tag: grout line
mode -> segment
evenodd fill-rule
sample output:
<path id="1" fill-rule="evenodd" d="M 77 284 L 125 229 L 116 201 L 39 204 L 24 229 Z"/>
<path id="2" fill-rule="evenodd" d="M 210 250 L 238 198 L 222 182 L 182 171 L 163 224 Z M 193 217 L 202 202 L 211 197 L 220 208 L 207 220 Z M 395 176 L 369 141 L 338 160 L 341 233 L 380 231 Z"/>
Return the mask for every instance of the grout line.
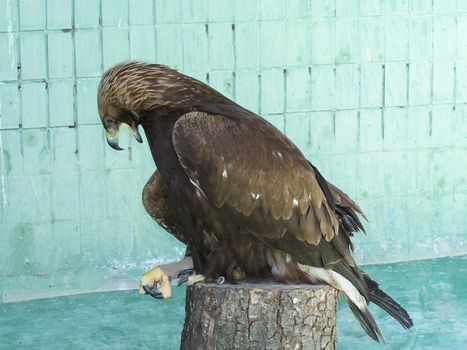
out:
<path id="1" fill-rule="evenodd" d="M 311 113 L 306 111 L 302 112 L 307 115 L 308 127 L 307 137 L 308 147 L 311 147 L 313 143 L 312 134 L 312 120 Z M 312 81 L 311 66 L 308 65 L 307 70 L 308 85 L 309 89 L 310 92 L 308 98 L 308 102 L 311 109 L 312 103 L 312 96 L 313 92 L 312 87 Z M 311 3 L 309 3 L 309 10 L 311 14 Z M 309 30 L 311 27 L 311 21 L 309 24 Z M 309 42 L 311 43 L 311 36 Z"/>
<path id="2" fill-rule="evenodd" d="M 431 138 L 432 134 L 433 120 L 433 111 L 431 108 L 429 111 L 429 135 Z"/>
<path id="3" fill-rule="evenodd" d="M 362 66 L 361 53 L 362 49 L 361 42 L 362 33 L 361 14 L 361 4 L 362 3 L 358 2 L 358 40 L 359 44 L 358 57 L 358 87 L 359 95 L 358 93 L 357 120 L 357 124 L 356 147 L 357 153 L 361 147 L 360 143 L 361 135 L 361 120 L 362 98 Z"/>
<path id="4" fill-rule="evenodd" d="M 157 21 L 157 17 L 156 12 L 157 10 L 155 1 L 157 1 L 158 0 L 154 0 L 153 3 L 153 17 L 154 35 L 154 39 L 155 55 L 155 59 L 156 63 L 160 63 L 159 61 L 159 57 L 158 40 L 158 27 L 159 25 Z"/>
<path id="5" fill-rule="evenodd" d="M 100 36 L 99 34 L 99 36 L 100 44 L 99 42 L 100 47 L 101 61 L 100 74 L 102 75 L 104 72 L 104 53 L 103 55 L 104 50 L 103 39 L 103 20 L 102 13 L 103 15 L 102 6 L 102 0 L 99 0 L 99 23 L 98 28 Z"/>
<path id="6" fill-rule="evenodd" d="M 288 73 L 286 68 L 284 68 L 283 71 L 283 113 L 282 113 L 284 121 L 284 133 L 287 134 L 287 120 L 286 116 L 287 112 L 287 83 Z"/>
<path id="7" fill-rule="evenodd" d="M 131 41 L 130 34 L 130 6 L 129 1 L 126 1 L 127 9 L 126 7 L 127 17 L 126 29 L 127 33 L 127 43 L 128 55 L 127 60 L 131 60 L 131 44 L 130 39 Z"/>
<path id="8" fill-rule="evenodd" d="M 382 66 L 382 97 L 381 116 L 381 134 L 383 141 L 384 139 L 384 132 L 385 134 L 384 126 L 385 108 L 386 108 L 385 104 L 385 100 L 386 80 L 386 68 L 384 63 Z"/>
<path id="9" fill-rule="evenodd" d="M 358 67 L 359 73 L 359 78 L 358 82 L 359 90 L 358 107 L 357 112 L 357 129 L 356 142 L 356 146 L 357 152 L 361 147 L 360 143 L 361 135 L 361 109 L 362 111 L 361 104 L 362 93 L 361 82 L 361 66 L 360 63 Z"/>
<path id="10" fill-rule="evenodd" d="M 76 48 L 76 18 L 75 9 L 76 0 L 72 0 L 71 26 L 72 28 L 71 35 L 72 33 L 72 43 L 73 61 L 72 65 L 73 69 L 73 125 L 75 137 L 75 159 L 77 166 L 78 185 L 77 188 L 77 198 L 78 206 L 77 225 L 79 240 L 79 249 L 80 263 L 81 265 L 82 253 L 81 221 L 82 215 L 82 209 L 81 211 L 82 203 L 82 198 L 80 189 L 82 185 L 81 157 L 79 150 L 79 135 L 78 112 L 77 83 L 77 71 Z"/>
<path id="11" fill-rule="evenodd" d="M 431 7 L 432 11 L 431 16 L 431 83 L 430 100 L 429 121 L 429 133 L 430 137 L 432 136 L 433 118 L 432 119 L 433 110 L 434 88 L 434 76 L 435 72 L 434 55 L 434 0 L 431 0 Z"/>
<path id="12" fill-rule="evenodd" d="M 43 126 L 23 127 L 20 129 L 25 130 L 32 130 L 37 129 L 44 130 L 47 128 L 53 129 L 58 128 L 78 128 L 80 125 L 85 126 L 98 126 L 102 125 L 98 122 L 91 123 L 87 122 L 84 122 L 79 125 L 67 125 L 69 124 L 56 125 L 48 127 Z M 304 110 L 298 110 L 288 111 L 287 114 L 294 115 L 292 114 L 315 113 L 329 113 L 333 112 L 333 109 L 308 109 Z M 417 105 L 405 106 L 389 106 L 384 109 L 389 110 L 400 110 L 401 108 L 410 109 L 429 108 L 433 105 L 429 104 L 415 104 Z M 381 111 L 382 107 L 362 107 L 360 111 Z M 441 102 L 432 106 L 439 107 L 451 107 L 453 106 L 452 102 Z M 337 112 L 356 111 L 356 108 L 338 108 L 334 110 Z M 283 115 L 283 112 L 273 112 L 265 114 L 268 116 L 274 116 Z M 459 107 L 467 107 L 467 102 L 460 103 L 456 103 L 456 109 Z M 19 130 L 19 127 L 6 127 L 1 129 L 6 131 L 9 130 Z M 66 80 L 74 80 L 71 78 L 66 78 Z M 260 79 L 260 75 L 257 75 L 257 78 Z"/>
<path id="13" fill-rule="evenodd" d="M 262 34 L 261 36 L 262 28 L 262 24 L 261 20 L 262 14 L 259 1 L 258 3 L 257 1 L 256 5 L 259 12 L 259 15 L 256 21 L 258 30 L 257 33 L 258 55 L 258 61 L 256 62 L 258 75 L 258 115 L 260 115 L 261 117 L 262 111 L 262 90 L 263 86 L 262 81 L 262 64 L 261 66 L 263 52 L 262 51 L 261 47 L 262 41 Z"/>
<path id="14" fill-rule="evenodd" d="M 22 165 L 22 174 L 24 174 L 24 148 L 23 141 L 24 143 L 23 120 L 23 103 L 22 88 L 21 59 L 21 42 L 20 37 L 21 19 L 20 15 L 19 2 L 16 3 L 17 19 L 17 30 L 18 28 L 16 48 L 17 52 L 17 82 L 19 98 L 19 112 L 20 114 L 19 119 L 19 123 L 18 127 L 20 135 L 20 153 L 23 160 Z"/>
<path id="15" fill-rule="evenodd" d="M 333 94 L 334 96 L 332 104 L 332 112 L 333 132 L 333 142 L 332 147 L 334 151 L 336 148 L 336 108 L 337 86 L 337 69 L 336 60 L 334 59 L 332 64 L 333 70 L 333 77 L 332 77 L 334 85 L 334 89 Z M 334 0 L 334 12 L 333 16 L 334 22 L 334 29 L 333 52 L 333 57 L 336 57 L 337 53 L 337 20 L 338 22 L 337 15 L 337 0 Z"/>
<path id="16" fill-rule="evenodd" d="M 455 50 L 454 71 L 454 75 L 453 102 L 453 110 L 454 112 L 456 108 L 457 92 L 457 60 L 459 52 L 458 43 L 458 0 L 456 0 L 456 16 L 454 17 L 455 25 L 454 35 L 455 39 Z"/>
<path id="17" fill-rule="evenodd" d="M 458 79 L 456 62 L 454 63 L 453 72 L 453 110 L 457 109 L 456 108 L 457 94 Z"/>
<path id="18" fill-rule="evenodd" d="M 180 7 L 181 14 L 180 15 L 180 24 L 178 29 L 179 31 L 181 46 L 180 51 L 181 49 L 181 65 L 180 70 L 181 72 L 185 72 L 185 40 L 183 20 L 184 17 L 183 6 L 182 4 Z"/>
<path id="19" fill-rule="evenodd" d="M 148 26 L 149 27 L 150 26 L 154 32 L 154 57 L 153 57 L 155 62 L 158 63 L 157 60 L 157 44 L 156 25 L 156 7 L 155 0 L 152 0 L 151 4 L 152 22 L 149 26 L 149 24 L 144 24 Z"/>
<path id="20" fill-rule="evenodd" d="M 47 144 L 48 151 L 52 153 L 51 158 L 53 160 L 53 164 L 49 164 L 53 172 L 49 176 L 50 180 L 49 185 L 49 193 L 53 195 L 53 187 L 54 177 L 57 173 L 55 170 L 56 152 L 52 145 L 51 136 L 51 130 L 50 107 L 49 72 L 49 49 L 48 51 L 49 34 L 47 30 L 48 26 L 48 3 L 49 2 L 45 1 L 45 28 L 43 32 L 45 49 L 45 76 L 44 80 L 46 92 L 46 114 L 47 112 L 46 120 L 46 124 L 45 128 Z M 51 216 L 51 221 L 52 231 L 55 235 L 55 228 L 53 225 L 56 219 L 55 217 L 54 202 L 54 196 L 52 195 L 50 196 Z"/>
<path id="21" fill-rule="evenodd" d="M 104 53 L 103 36 L 103 20 L 102 16 L 103 12 L 102 1 L 104 0 L 99 0 L 99 20 L 100 42 L 101 64 L 101 74 L 105 73 L 104 72 L 104 58 L 103 51 Z M 105 218 L 109 218 L 109 206 L 107 198 L 108 190 L 108 188 L 107 181 L 104 181 L 105 201 L 104 205 L 105 209 Z M 104 141 L 102 137 L 101 147 L 102 146 L 103 150 L 104 166 L 104 170 L 106 167 L 107 157 L 106 146 Z"/>
<path id="22" fill-rule="evenodd" d="M 235 102 L 236 100 L 236 93 L 237 89 L 236 82 L 237 84 L 236 77 L 236 70 L 238 69 L 237 65 L 236 46 L 236 36 L 235 17 L 231 26 L 232 32 L 232 39 L 233 59 L 233 64 L 232 77 L 233 81 L 232 86 L 232 98 Z"/>
<path id="23" fill-rule="evenodd" d="M 408 61 L 406 64 L 406 104 L 407 108 L 409 106 L 410 98 L 410 72 L 411 74 L 410 68 L 410 64 Z"/>
<path id="24" fill-rule="evenodd" d="M 48 51 L 49 45 L 49 35 L 46 30 L 44 34 L 45 56 L 45 60 L 46 58 L 45 65 L 46 70 L 45 73 L 45 85 L 47 102 L 46 103 L 46 113 L 47 111 L 46 120 L 46 126 L 47 146 L 50 152 L 54 151 L 53 152 L 53 158 L 55 162 L 56 152 L 52 147 L 50 127 L 51 126 L 50 109 L 50 100 L 49 71 L 49 49 Z M 45 28 L 48 28 L 48 3 L 49 2 L 45 1 Z"/>
<path id="25" fill-rule="evenodd" d="M 262 85 L 262 81 L 261 70 L 258 68 L 256 72 L 257 72 L 258 88 L 257 92 L 258 106 L 258 115 L 261 115 L 262 111 L 261 104 L 261 99 Z"/>
<path id="26" fill-rule="evenodd" d="M 124 4 L 126 8 L 126 20 L 125 22 L 121 13 L 121 21 L 123 21 L 123 25 L 121 29 L 126 30 L 126 34 L 128 54 L 126 60 L 131 60 L 130 27 L 130 7 L 129 0 L 126 0 Z M 127 153 L 128 161 L 127 168 L 130 174 L 133 167 L 133 149 L 136 144 L 136 140 L 132 137 L 128 137 L 128 146 Z"/>
<path id="27" fill-rule="evenodd" d="M 205 24 L 205 34 L 207 46 L 207 58 L 208 64 L 206 76 L 206 82 L 209 86 L 209 73 L 211 69 L 208 67 L 212 66 L 210 64 L 211 59 L 210 50 L 209 29 L 209 26 L 208 19 Z"/>

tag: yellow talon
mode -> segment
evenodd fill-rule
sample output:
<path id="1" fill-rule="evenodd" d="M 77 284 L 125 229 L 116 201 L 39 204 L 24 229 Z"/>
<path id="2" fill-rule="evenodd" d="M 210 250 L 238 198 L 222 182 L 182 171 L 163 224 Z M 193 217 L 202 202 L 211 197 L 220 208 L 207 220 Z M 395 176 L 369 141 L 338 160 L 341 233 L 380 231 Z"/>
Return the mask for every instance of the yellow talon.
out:
<path id="1" fill-rule="evenodd" d="M 156 267 L 144 273 L 140 280 L 139 285 L 139 294 L 149 294 L 155 298 L 166 299 L 171 297 L 172 291 L 170 280 L 167 274 L 159 267 Z M 159 284 L 159 292 L 153 292 L 149 290 L 157 286 Z"/>

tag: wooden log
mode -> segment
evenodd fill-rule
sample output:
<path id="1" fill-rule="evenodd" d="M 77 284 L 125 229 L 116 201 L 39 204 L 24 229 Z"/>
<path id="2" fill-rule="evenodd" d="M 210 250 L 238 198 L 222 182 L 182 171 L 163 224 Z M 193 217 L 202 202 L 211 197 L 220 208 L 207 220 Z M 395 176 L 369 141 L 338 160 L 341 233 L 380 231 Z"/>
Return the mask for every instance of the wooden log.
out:
<path id="1" fill-rule="evenodd" d="M 181 342 L 181 350 L 212 349 L 327 349 L 335 349 L 336 339 L 336 314 L 338 291 L 333 288 L 326 286 L 241 283 L 234 285 L 228 284 L 220 285 L 208 283 L 199 283 L 187 288 L 186 301 L 186 317 Z"/>

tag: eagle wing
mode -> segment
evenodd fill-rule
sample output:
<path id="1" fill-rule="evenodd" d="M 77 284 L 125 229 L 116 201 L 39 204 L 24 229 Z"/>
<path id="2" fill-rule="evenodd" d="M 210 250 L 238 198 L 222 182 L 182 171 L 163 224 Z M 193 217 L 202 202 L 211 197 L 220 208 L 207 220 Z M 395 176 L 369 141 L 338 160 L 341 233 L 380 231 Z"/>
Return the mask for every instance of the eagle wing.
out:
<path id="1" fill-rule="evenodd" d="M 264 119 L 256 117 L 239 119 L 201 112 L 190 112 L 179 118 L 175 124 L 172 136 L 175 151 L 181 164 L 192 183 L 211 204 L 235 216 L 246 229 L 260 238 L 275 240 L 283 237 L 286 232 L 292 232 L 298 240 L 317 245 L 324 238 L 328 243 L 339 231 L 339 221 L 333 207 L 334 203 L 328 187 L 323 191 L 317 178 L 316 172 L 295 145 Z"/>
<path id="2" fill-rule="evenodd" d="M 156 170 L 146 183 L 142 193 L 142 199 L 144 207 L 150 216 L 163 228 L 174 236 L 183 243 L 187 243 L 179 224 L 175 209 L 172 204 L 169 198 L 169 192 L 158 170 Z"/>

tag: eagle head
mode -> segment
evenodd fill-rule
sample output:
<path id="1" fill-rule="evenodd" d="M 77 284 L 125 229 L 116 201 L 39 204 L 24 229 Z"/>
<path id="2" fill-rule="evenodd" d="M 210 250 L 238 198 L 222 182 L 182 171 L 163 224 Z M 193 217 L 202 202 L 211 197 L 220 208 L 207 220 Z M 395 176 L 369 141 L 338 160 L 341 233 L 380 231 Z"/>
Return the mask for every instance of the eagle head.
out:
<path id="1" fill-rule="evenodd" d="M 227 99 L 221 94 L 204 83 L 180 73 L 173 69 L 163 65 L 134 61 L 119 63 L 107 70 L 100 81 L 97 98 L 99 115 L 106 132 L 108 144 L 115 149 L 122 150 L 118 145 L 118 133 L 122 124 L 129 126 L 137 140 L 142 143 L 138 130 L 138 125 L 149 121 L 145 118 L 158 114 L 150 113 L 162 109 L 176 111 L 196 110 L 196 106 L 205 103 L 226 103 Z"/>
<path id="2" fill-rule="evenodd" d="M 118 138 L 122 124 L 130 128 L 136 140 L 142 144 L 142 138 L 137 127 L 141 123 L 140 112 L 144 112 L 144 94 L 147 90 L 145 88 L 147 77 L 144 72 L 148 65 L 138 62 L 124 62 L 116 65 L 105 72 L 100 82 L 97 95 L 98 111 L 101 122 L 105 130 L 107 142 L 113 148 L 117 150 L 122 150 L 118 144 Z"/>
<path id="3" fill-rule="evenodd" d="M 122 150 L 118 143 L 120 130 L 122 125 L 128 126 L 131 130 L 136 140 L 140 143 L 142 143 L 142 138 L 138 129 L 138 116 L 133 113 L 134 112 L 124 110 L 106 102 L 101 103 L 103 104 L 99 104 L 99 115 L 102 123 L 105 129 L 106 139 L 109 145 L 116 150 Z"/>

